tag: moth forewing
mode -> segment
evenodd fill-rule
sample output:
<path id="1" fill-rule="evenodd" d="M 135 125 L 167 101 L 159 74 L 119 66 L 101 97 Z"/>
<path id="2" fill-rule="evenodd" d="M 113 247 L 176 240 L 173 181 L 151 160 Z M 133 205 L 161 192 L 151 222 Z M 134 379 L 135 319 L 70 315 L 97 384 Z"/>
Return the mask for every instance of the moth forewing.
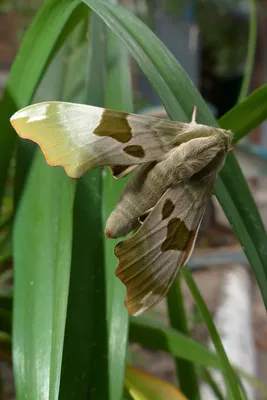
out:
<path id="1" fill-rule="evenodd" d="M 218 162 L 224 157 L 225 151 L 225 145 L 220 135 L 216 132 L 213 136 L 208 136 L 195 138 L 171 150 L 163 159 L 153 163 L 148 163 L 138 167 L 122 193 L 119 201 L 107 221 L 106 226 L 106 234 L 108 237 L 117 238 L 128 234 L 136 225 L 141 217 L 147 215 L 156 204 L 169 187 L 175 183 L 187 180 L 202 171 L 205 175 L 207 165 L 211 171 L 215 176 Z M 218 156 L 220 160 L 217 161 Z"/>
<path id="2" fill-rule="evenodd" d="M 120 112 L 87 105 L 59 102 L 46 102 L 29 106 L 19 111 L 12 116 L 11 123 L 20 136 L 36 142 L 41 148 L 49 164 L 63 166 L 70 177 L 76 178 L 81 176 L 90 169 L 100 166 L 130 166 L 160 159 L 175 146 L 175 139 L 185 125 L 179 122 L 167 121 L 157 118 Z"/>

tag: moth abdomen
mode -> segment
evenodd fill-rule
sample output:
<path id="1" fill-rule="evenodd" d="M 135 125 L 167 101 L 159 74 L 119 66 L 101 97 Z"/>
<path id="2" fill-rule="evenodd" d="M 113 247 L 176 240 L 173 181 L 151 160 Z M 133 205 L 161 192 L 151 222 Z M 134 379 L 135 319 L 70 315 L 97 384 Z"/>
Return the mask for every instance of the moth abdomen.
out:
<path id="1" fill-rule="evenodd" d="M 114 238 L 121 237 L 126 235 L 139 225 L 138 219 L 145 213 L 152 208 L 153 208 L 166 189 L 162 182 L 159 182 L 159 177 L 155 169 L 156 163 L 152 162 L 142 166 L 139 166 L 133 174 L 131 180 L 127 185 L 122 193 L 119 201 L 109 217 L 106 224 L 106 236 Z"/>
<path id="2" fill-rule="evenodd" d="M 112 212 L 109 217 L 106 223 L 105 233 L 107 237 L 112 238 L 116 238 L 125 236 L 135 228 L 138 224 L 139 212 L 134 203 L 130 204 L 125 198 L 124 201 L 119 203 Z"/>

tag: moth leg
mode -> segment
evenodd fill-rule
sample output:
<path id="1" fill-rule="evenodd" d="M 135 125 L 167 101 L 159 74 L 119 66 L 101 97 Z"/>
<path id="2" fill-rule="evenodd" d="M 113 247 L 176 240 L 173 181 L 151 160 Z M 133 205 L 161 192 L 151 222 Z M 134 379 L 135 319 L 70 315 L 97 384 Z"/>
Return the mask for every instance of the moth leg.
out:
<path id="1" fill-rule="evenodd" d="M 145 220 L 152 211 L 154 207 L 151 208 L 143 213 L 138 219 L 138 221 L 141 223 L 139 224 L 143 224 Z"/>
<path id="2" fill-rule="evenodd" d="M 120 179 L 125 177 L 140 165 L 137 164 L 129 166 L 130 165 L 119 165 L 109 166 L 110 171 L 111 169 L 112 174 L 115 179 Z"/>

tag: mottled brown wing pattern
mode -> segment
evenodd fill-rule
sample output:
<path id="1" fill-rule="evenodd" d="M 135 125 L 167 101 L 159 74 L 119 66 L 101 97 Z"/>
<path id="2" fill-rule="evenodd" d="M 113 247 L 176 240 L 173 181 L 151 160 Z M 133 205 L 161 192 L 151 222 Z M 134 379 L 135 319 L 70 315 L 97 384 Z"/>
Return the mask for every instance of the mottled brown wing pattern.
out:
<path id="1" fill-rule="evenodd" d="M 63 166 L 70 177 L 77 178 L 83 175 L 86 171 L 99 166 L 109 166 L 114 177 L 121 178 L 135 170 L 117 205 L 106 222 L 106 236 L 114 238 L 128 234 L 132 230 L 142 225 L 131 238 L 118 244 L 115 251 L 120 263 L 115 273 L 127 287 L 126 307 L 131 314 L 138 315 L 159 302 L 167 292 L 180 267 L 186 263 L 192 252 L 208 198 L 211 193 L 217 174 L 222 167 L 233 136 L 232 132 L 195 123 L 196 110 L 195 106 L 191 123 L 174 122 L 152 117 L 130 114 L 86 105 L 57 102 L 46 102 L 33 105 L 20 110 L 12 116 L 11 122 L 18 134 L 39 144 L 49 164 Z"/>
<path id="2" fill-rule="evenodd" d="M 143 219 L 156 204 L 169 187 L 174 184 L 195 177 L 195 180 L 201 180 L 207 175 L 216 176 L 218 168 L 220 169 L 225 159 L 225 155 L 226 151 L 224 142 L 220 140 L 219 135 L 215 134 L 211 137 L 203 137 L 195 138 L 181 145 L 169 152 L 163 160 L 156 162 L 152 162 L 139 165 L 121 194 L 119 201 L 107 220 L 106 227 L 106 235 L 111 238 L 121 237 L 127 235 L 133 228 L 136 224 L 139 218 Z M 120 173 L 120 169 L 117 169 L 117 173 Z M 127 172 L 127 168 L 123 173 Z"/>
<path id="3" fill-rule="evenodd" d="M 187 262 L 193 250 L 199 228 L 211 189 L 209 185 L 205 186 L 189 180 L 175 185 L 168 189 L 148 216 L 136 234 L 116 246 L 115 253 L 119 260 L 119 265 L 115 273 L 127 287 L 127 295 L 125 303 L 128 310 L 132 315 L 138 315 L 159 302 L 164 296 L 168 290 L 179 269 Z"/>

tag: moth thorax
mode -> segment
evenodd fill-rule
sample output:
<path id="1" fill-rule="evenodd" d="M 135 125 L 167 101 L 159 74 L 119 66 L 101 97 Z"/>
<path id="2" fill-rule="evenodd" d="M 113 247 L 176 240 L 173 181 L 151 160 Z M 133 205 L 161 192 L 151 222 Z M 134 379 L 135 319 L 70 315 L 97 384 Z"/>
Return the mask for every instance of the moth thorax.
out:
<path id="1" fill-rule="evenodd" d="M 218 173 L 224 165 L 226 154 L 224 150 L 220 150 L 217 154 L 207 165 L 198 172 L 197 173 L 193 175 L 191 179 L 196 180 L 202 181 L 206 179 L 214 178 L 214 182 Z"/>

